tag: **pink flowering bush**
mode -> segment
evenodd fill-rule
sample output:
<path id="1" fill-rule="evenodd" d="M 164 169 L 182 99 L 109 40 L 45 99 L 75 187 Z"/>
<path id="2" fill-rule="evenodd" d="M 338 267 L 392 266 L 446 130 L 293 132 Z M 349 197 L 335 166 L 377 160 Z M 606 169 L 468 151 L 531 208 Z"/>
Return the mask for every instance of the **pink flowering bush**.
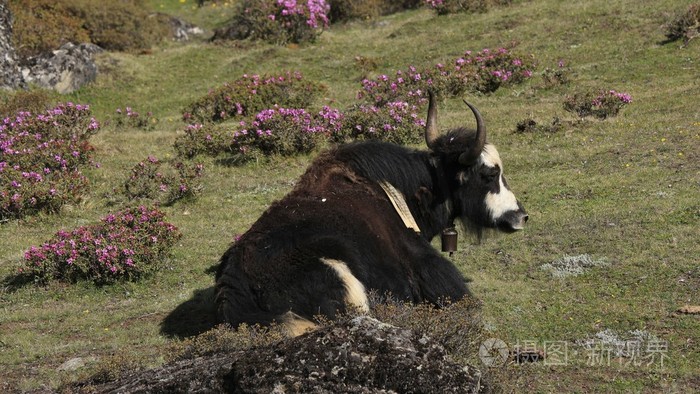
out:
<path id="1" fill-rule="evenodd" d="M 342 114 L 338 111 L 329 107 L 325 107 L 315 116 L 303 109 L 293 109 L 276 107 L 259 112 L 251 123 L 241 122 L 241 128 L 234 133 L 234 143 L 242 154 L 251 153 L 251 150 L 258 151 L 265 155 L 279 155 L 286 156 L 310 152 L 341 127 Z"/>
<path id="2" fill-rule="evenodd" d="M 108 215 L 96 224 L 80 227 L 70 232 L 61 230 L 56 233 L 52 239 L 39 246 L 33 246 L 25 252 L 24 266 L 20 268 L 20 274 L 33 276 L 35 281 L 43 283 L 53 280 L 72 282 L 87 280 L 100 284 L 110 283 L 119 280 L 135 280 L 158 269 L 169 253 L 171 248 L 182 235 L 174 225 L 164 221 L 164 213 L 156 209 L 142 206 L 137 208 L 131 208 Z"/>
<path id="3" fill-rule="evenodd" d="M 362 99 L 380 107 L 389 102 L 404 101 L 413 104 L 422 104 L 425 100 L 425 93 L 429 87 L 439 95 L 448 96 L 460 95 L 467 91 L 475 91 L 485 93 L 493 92 L 502 86 L 517 84 L 533 76 L 534 62 L 531 56 L 524 56 L 516 54 L 505 48 L 500 48 L 496 50 L 485 49 L 479 52 L 466 51 L 464 55 L 454 60 L 448 65 L 439 63 L 432 67 L 419 68 L 412 65 L 405 70 L 397 70 L 395 77 L 380 75 L 373 80 L 367 79 L 362 81 L 363 88 L 358 94 L 358 99 Z"/>
<path id="4" fill-rule="evenodd" d="M 127 127 L 148 130 L 153 130 L 156 121 L 151 112 L 147 112 L 145 116 L 143 116 L 138 112 L 128 106 L 126 106 L 123 111 L 121 108 L 117 108 L 115 112 L 115 125 L 118 127 Z"/>
<path id="5" fill-rule="evenodd" d="M 565 110 L 576 114 L 581 117 L 592 116 L 602 120 L 612 116 L 616 116 L 623 107 L 632 102 L 632 97 L 627 93 L 618 92 L 614 90 L 601 90 L 590 91 L 567 96 L 563 105 Z"/>
<path id="6" fill-rule="evenodd" d="M 381 107 L 370 105 L 357 105 L 346 112 L 342 130 L 332 135 L 334 141 L 341 142 L 346 142 L 354 140 L 363 140 L 376 139 L 401 144 L 411 144 L 420 142 L 423 136 L 423 130 L 426 122 L 418 114 L 419 109 L 417 105 L 401 102 L 390 102 Z"/>
<path id="7" fill-rule="evenodd" d="M 140 162 L 132 168 L 130 176 L 123 182 L 122 193 L 129 201 L 136 200 L 148 200 L 157 204 L 169 205 L 181 199 L 195 197 L 202 188 L 202 184 L 199 180 L 203 174 L 204 168 L 202 164 L 192 164 L 179 161 L 164 163 L 150 155 L 146 160 Z"/>
<path id="8" fill-rule="evenodd" d="M 236 15 L 227 23 L 227 27 L 216 31 L 213 39 L 230 39 L 241 40 L 245 39 L 262 40 L 278 44 L 313 42 L 329 23 L 328 14 L 331 7 L 323 0 L 244 0 L 239 3 Z"/>
<path id="9" fill-rule="evenodd" d="M 65 103 L 36 116 L 28 112 L 19 112 L 14 116 L 5 118 L 0 125 L 0 221 L 22 217 L 42 211 L 54 212 L 67 203 L 76 203 L 88 190 L 88 181 L 81 171 L 91 162 L 91 153 L 93 149 L 88 140 L 99 128 L 98 122 L 90 116 L 90 107 L 85 105 Z"/>
<path id="10" fill-rule="evenodd" d="M 213 156 L 226 153 L 236 155 L 249 156 L 253 154 L 274 155 L 291 155 L 309 152 L 314 149 L 331 135 L 338 132 L 342 126 L 344 116 L 339 110 L 325 106 L 317 113 L 311 113 L 303 109 L 275 107 L 258 112 L 255 116 L 239 122 L 235 127 L 195 124 L 186 126 L 185 134 L 176 139 L 174 146 L 179 156 L 189 158 L 202 154 Z"/>
<path id="11" fill-rule="evenodd" d="M 213 121 L 217 122 L 249 116 L 262 110 L 276 105 L 295 108 L 307 108 L 323 89 L 319 84 L 304 79 L 300 72 L 288 72 L 275 75 L 244 75 L 240 78 L 211 91 L 206 95 L 188 106 L 183 113 L 183 119 L 189 123 L 195 122 L 202 123 Z"/>

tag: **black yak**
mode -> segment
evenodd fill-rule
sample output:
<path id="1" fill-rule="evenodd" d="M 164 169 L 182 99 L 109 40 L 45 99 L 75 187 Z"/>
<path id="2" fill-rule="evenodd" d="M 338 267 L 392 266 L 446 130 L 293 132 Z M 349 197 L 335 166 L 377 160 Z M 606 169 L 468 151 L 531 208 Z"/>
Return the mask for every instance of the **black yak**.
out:
<path id="1" fill-rule="evenodd" d="M 446 298 L 455 301 L 469 295 L 465 279 L 455 266 L 431 245 L 430 240 L 458 219 L 468 229 L 478 233 L 489 228 L 512 232 L 522 229 L 529 216 L 510 190 L 503 176 L 503 166 L 496 148 L 487 142 L 484 122 L 478 110 L 465 101 L 476 119 L 477 129 L 458 128 L 441 134 L 437 131 L 437 108 L 431 92 L 425 134 L 428 150 L 416 150 L 384 142 L 370 141 L 343 145 L 321 154 L 307 170 L 290 193 L 272 205 L 222 256 L 216 276 L 216 306 L 219 320 L 235 327 L 242 323 L 265 325 L 275 321 L 287 325 L 294 336 L 313 326 L 312 316 L 324 315 L 330 318 L 351 308 L 365 311 L 369 309 L 368 292 L 387 293 L 400 300 L 438 304 Z"/>

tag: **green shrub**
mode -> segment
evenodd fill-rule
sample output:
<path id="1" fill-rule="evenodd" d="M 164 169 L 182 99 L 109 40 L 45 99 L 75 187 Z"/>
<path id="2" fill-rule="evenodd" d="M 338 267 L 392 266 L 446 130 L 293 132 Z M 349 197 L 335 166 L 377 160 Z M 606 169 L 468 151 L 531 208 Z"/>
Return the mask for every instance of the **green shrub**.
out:
<path id="1" fill-rule="evenodd" d="M 423 4 L 423 0 L 384 0 L 382 7 L 382 14 L 387 15 L 406 10 L 419 8 Z"/>
<path id="2" fill-rule="evenodd" d="M 18 90 L 10 94 L 0 105 L 0 118 L 5 119 L 3 118 L 9 117 L 19 112 L 29 112 L 34 114 L 41 113 L 49 109 L 53 103 L 53 99 L 47 91 L 33 89 L 35 90 Z"/>
<path id="3" fill-rule="evenodd" d="M 217 156 L 223 153 L 233 153 L 236 148 L 233 145 L 234 138 L 233 132 L 230 128 L 211 124 L 193 124 L 186 127 L 183 135 L 177 137 L 174 143 L 174 148 L 179 157 L 188 158 L 192 158 L 198 155 Z"/>
<path id="4" fill-rule="evenodd" d="M 84 22 L 76 13 L 71 1 L 37 0 L 10 0 L 8 4 L 13 14 L 14 19 L 13 26 L 13 43 L 18 55 L 21 59 L 36 55 L 40 53 L 56 49 L 67 42 L 81 43 L 90 41 L 89 31 L 84 27 Z"/>
<path id="5" fill-rule="evenodd" d="M 195 197 L 203 189 L 199 179 L 203 174 L 204 167 L 200 164 L 192 164 L 179 161 L 164 163 L 150 155 L 146 160 L 140 162 L 132 168 L 130 176 L 125 180 L 121 189 L 122 194 L 130 201 L 137 200 L 147 200 L 152 203 L 169 205 L 181 199 Z"/>
<path id="6" fill-rule="evenodd" d="M 0 221 L 21 217 L 43 211 L 56 212 L 63 204 L 78 202 L 88 189 L 88 180 L 82 173 L 82 169 L 90 163 L 93 149 L 88 140 L 99 128 L 97 121 L 90 116 L 90 106 L 70 103 L 59 105 L 37 116 L 27 112 L 19 112 L 15 115 L 4 119 L 0 125 Z"/>
<path id="7" fill-rule="evenodd" d="M 567 66 L 563 60 L 560 60 L 555 68 L 546 67 L 542 72 L 543 86 L 545 88 L 550 88 L 554 87 L 568 84 L 570 80 L 571 69 Z"/>
<path id="8" fill-rule="evenodd" d="M 183 112 L 183 118 L 187 123 L 196 122 L 203 123 L 212 121 L 217 122 L 234 118 L 244 118 L 265 109 L 271 108 L 275 105 L 292 108 L 307 108 L 324 88 L 313 82 L 304 80 L 300 72 L 288 72 L 277 75 L 244 75 L 240 78 L 211 91 L 205 96 L 186 107 Z"/>
<path id="9" fill-rule="evenodd" d="M 337 23 L 357 19 L 372 19 L 378 17 L 382 12 L 385 0 L 329 0 L 328 3 L 330 6 L 329 17 L 330 23 Z"/>
<path id="10" fill-rule="evenodd" d="M 262 40 L 278 44 L 313 42 L 329 23 L 328 17 L 329 7 L 324 0 L 295 1 L 273 0 L 243 0 L 239 4 L 236 14 L 226 25 L 227 27 L 216 31 L 213 40 L 222 39 L 228 39 L 241 40 L 245 39 Z"/>
<path id="11" fill-rule="evenodd" d="M 485 12 L 492 6 L 506 5 L 511 4 L 514 0 L 425 0 L 425 2 L 429 8 L 433 9 L 439 15 L 458 13 L 464 12 L 469 13 Z"/>
<path id="12" fill-rule="evenodd" d="M 38 247 L 33 246 L 25 254 L 25 265 L 20 270 L 21 274 L 32 275 L 37 282 L 45 283 L 50 280 L 73 282 L 80 280 L 87 280 L 102 284 L 123 280 L 134 280 L 153 272 L 161 267 L 171 248 L 181 236 L 177 228 L 171 224 L 164 221 L 165 214 L 156 209 L 141 206 L 137 208 L 131 208 L 106 216 L 97 224 L 80 227 L 70 232 L 61 230 L 50 240 Z"/>
<path id="13" fill-rule="evenodd" d="M 76 43 L 91 42 L 107 50 L 128 51 L 139 51 L 147 49 L 169 35 L 170 27 L 164 20 L 152 17 L 141 1 L 134 0 L 97 2 L 90 0 L 10 0 L 9 4 L 14 16 L 13 33 L 13 40 L 19 56 L 23 58 L 58 48 L 68 41 Z"/>
<path id="14" fill-rule="evenodd" d="M 126 127 L 147 130 L 154 130 L 157 119 L 153 117 L 151 111 L 147 112 L 145 116 L 143 116 L 132 108 L 127 106 L 122 110 L 121 108 L 117 108 L 115 112 L 114 122 L 117 127 Z"/>
<path id="15" fill-rule="evenodd" d="M 614 90 L 607 90 L 602 89 L 576 93 L 566 97 L 563 105 L 565 110 L 576 114 L 581 117 L 592 116 L 600 119 L 604 119 L 617 115 L 623 106 L 632 102 L 632 97 L 626 93 L 617 92 Z"/>
<path id="16" fill-rule="evenodd" d="M 149 11 L 137 1 L 122 1 L 96 2 L 89 0 L 76 1 L 75 12 L 82 20 L 86 29 L 89 33 L 91 42 L 107 50 L 120 51 L 139 51 L 148 49 L 168 36 L 170 28 L 162 19 L 151 17 Z"/>
<path id="17" fill-rule="evenodd" d="M 665 24 L 666 36 L 669 41 L 673 41 L 683 39 L 686 45 L 692 38 L 700 36 L 700 3 L 696 3 L 690 5 L 684 10 L 675 13 L 669 22 Z"/>

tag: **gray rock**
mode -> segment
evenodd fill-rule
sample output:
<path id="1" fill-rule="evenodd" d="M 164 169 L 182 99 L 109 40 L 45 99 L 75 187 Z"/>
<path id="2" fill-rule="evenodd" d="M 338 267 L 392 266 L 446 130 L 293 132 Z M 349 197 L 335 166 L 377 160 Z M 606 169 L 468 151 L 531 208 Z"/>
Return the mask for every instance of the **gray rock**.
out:
<path id="1" fill-rule="evenodd" d="M 97 75 L 97 67 L 93 60 L 92 56 L 103 51 L 99 46 L 89 43 L 78 44 L 66 43 L 58 49 L 35 57 L 28 60 L 28 66 L 22 68 L 22 75 L 27 83 L 32 83 L 44 88 L 53 89 L 63 94 L 69 93 L 94 80 Z"/>
<path id="2" fill-rule="evenodd" d="M 82 382 L 67 390 L 85 392 L 173 393 L 177 392 L 200 393 L 230 392 L 243 393 L 461 393 L 476 393 L 485 390 L 479 369 L 469 366 L 460 365 L 450 360 L 442 345 L 418 333 L 383 323 L 369 317 L 359 317 L 334 323 L 298 337 L 281 341 L 275 344 L 224 354 L 220 353 L 176 362 L 151 370 L 131 373 L 114 382 Z"/>
<path id="3" fill-rule="evenodd" d="M 57 369 L 59 371 L 74 371 L 82 368 L 86 365 L 98 361 L 98 357 L 90 356 L 88 357 L 78 357 L 72 358 L 66 361 L 60 365 Z"/>
<path id="4" fill-rule="evenodd" d="M 19 69 L 18 61 L 15 50 L 12 44 L 12 15 L 7 4 L 6 0 L 0 0 L 0 88 L 12 90 L 20 88 L 25 88 L 26 86 Z"/>
<path id="5" fill-rule="evenodd" d="M 172 36 L 175 41 L 187 41 L 191 40 L 194 36 L 201 36 L 204 34 L 204 30 L 199 27 L 174 16 L 166 16 L 168 20 L 171 27 L 171 32 Z"/>

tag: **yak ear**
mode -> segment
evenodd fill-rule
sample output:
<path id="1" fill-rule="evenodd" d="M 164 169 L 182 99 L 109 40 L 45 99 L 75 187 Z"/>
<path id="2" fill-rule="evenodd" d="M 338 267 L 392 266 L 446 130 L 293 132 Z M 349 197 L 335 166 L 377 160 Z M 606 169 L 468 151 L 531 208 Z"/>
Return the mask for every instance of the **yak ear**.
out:
<path id="1" fill-rule="evenodd" d="M 421 207 L 425 209 L 429 209 L 432 204 L 434 200 L 434 195 L 427 187 L 421 186 L 416 192 L 414 196 L 418 201 Z"/>

